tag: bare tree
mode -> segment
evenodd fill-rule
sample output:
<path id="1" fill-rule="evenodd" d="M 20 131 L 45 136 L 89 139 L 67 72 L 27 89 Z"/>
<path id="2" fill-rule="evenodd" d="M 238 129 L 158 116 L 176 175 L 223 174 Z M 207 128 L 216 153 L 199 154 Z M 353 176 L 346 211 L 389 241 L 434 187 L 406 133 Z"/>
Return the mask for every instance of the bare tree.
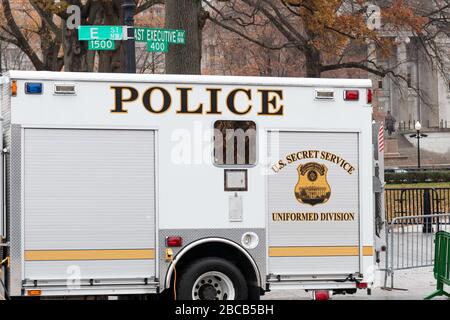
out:
<path id="1" fill-rule="evenodd" d="M 16 8 L 11 8 L 10 1 L 6 0 L 2 0 L 2 6 L 4 18 L 4 22 L 1 26 L 2 31 L 1 40 L 14 45 L 21 49 L 27 56 L 37 70 L 48 70 L 59 68 L 57 53 L 61 45 L 61 41 L 52 41 L 49 30 L 43 21 L 36 21 L 35 17 L 31 14 L 32 8 L 31 6 L 23 6 L 21 4 Z M 13 11 L 29 18 L 24 26 L 19 26 L 16 21 L 13 15 Z M 32 47 L 33 40 L 38 40 L 40 43 L 40 47 Z M 38 49 L 42 50 L 42 59 L 38 53 Z"/>
<path id="2" fill-rule="evenodd" d="M 167 28 L 174 29 L 182 29 L 186 30 L 186 44 L 182 46 L 178 45 L 171 45 L 169 51 L 166 55 L 166 73 L 171 74 L 201 74 L 201 68 L 202 31 L 205 23 L 206 13 L 202 8 L 201 0 L 166 0 L 166 8 L 165 23 Z"/>
<path id="3" fill-rule="evenodd" d="M 98 72 L 122 72 L 123 52 L 121 42 L 117 42 L 117 49 L 112 52 L 88 52 L 86 42 L 78 40 L 77 30 L 68 28 L 66 21 L 69 17 L 67 10 L 68 6 L 75 5 L 81 9 L 81 25 L 122 25 L 121 8 L 122 0 L 68 0 L 57 2 L 50 0 L 23 0 L 18 5 L 27 8 L 28 16 L 26 21 L 15 18 L 15 12 L 11 8 L 11 4 L 16 2 L 9 0 L 1 0 L 4 18 L 0 27 L 4 31 L 0 36 L 1 40 L 15 45 L 27 55 L 36 70 L 60 70 L 64 67 L 65 71 L 94 71 L 96 55 L 98 59 Z M 136 0 L 137 7 L 134 14 L 138 14 L 150 8 L 154 5 L 164 3 L 164 0 Z M 40 46 L 33 46 L 30 37 L 30 32 L 39 39 Z M 30 21 L 36 25 L 32 28 L 27 28 Z"/>
<path id="4" fill-rule="evenodd" d="M 240 36 L 228 30 L 224 29 L 208 20 L 204 32 L 205 33 L 203 46 L 205 58 L 203 72 L 210 74 L 248 75 L 259 76 L 301 76 L 304 72 L 297 52 L 291 48 L 284 48 L 277 50 L 272 50 L 248 41 Z M 280 42 L 282 37 L 273 27 L 270 23 L 259 23 L 255 21 L 254 25 L 245 27 L 246 33 L 266 44 L 274 44 Z"/>
<path id="5" fill-rule="evenodd" d="M 372 18 L 370 13 L 358 0 L 203 0 L 209 11 L 208 19 L 225 29 L 235 33 L 250 42 L 270 50 L 279 50 L 290 47 L 299 53 L 299 67 L 305 65 L 307 77 L 320 77 L 322 73 L 340 69 L 357 68 L 382 77 L 388 75 L 407 81 L 404 75 L 398 73 L 398 66 L 387 67 L 379 64 L 367 47 L 369 43 L 382 55 L 389 55 L 395 43 L 395 36 L 407 34 L 419 38 L 431 62 L 443 69 L 444 56 L 436 41 L 437 35 L 448 31 L 448 0 L 434 0 L 433 10 L 429 12 L 421 12 L 402 0 L 382 1 L 383 7 L 382 21 L 394 35 L 386 37 L 380 30 L 375 30 L 366 22 Z M 273 42 L 260 38 L 254 29 L 265 27 L 269 23 L 280 36 Z"/>
<path id="6" fill-rule="evenodd" d="M 32 69 L 33 67 L 30 61 L 23 51 L 22 51 L 17 47 L 13 44 L 4 41 L 0 41 L 0 74 L 8 70 L 25 70 Z"/>

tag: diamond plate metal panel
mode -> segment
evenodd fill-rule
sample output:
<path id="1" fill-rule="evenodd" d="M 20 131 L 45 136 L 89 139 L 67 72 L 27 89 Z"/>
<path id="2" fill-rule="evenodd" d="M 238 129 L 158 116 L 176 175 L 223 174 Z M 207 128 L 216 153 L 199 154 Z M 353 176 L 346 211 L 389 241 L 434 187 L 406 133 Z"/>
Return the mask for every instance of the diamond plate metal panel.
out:
<path id="1" fill-rule="evenodd" d="M 21 295 L 22 269 L 22 226 L 21 203 L 21 139 L 22 129 L 20 125 L 13 125 L 11 127 L 11 136 L 10 159 L 7 163 L 8 172 L 7 189 L 7 211 L 9 214 L 9 231 L 9 237 L 11 245 L 10 250 L 10 259 L 9 286 L 10 296 L 16 296 Z"/>
<path id="2" fill-rule="evenodd" d="M 265 287 L 266 277 L 266 257 L 267 253 L 266 246 L 266 233 L 265 229 L 162 229 L 159 233 L 159 245 L 160 251 L 159 255 L 160 275 L 160 285 L 163 290 L 164 286 L 164 283 L 168 268 L 171 263 L 165 261 L 165 240 L 167 236 L 181 236 L 183 239 L 183 247 L 179 248 L 173 248 L 174 256 L 189 244 L 200 239 L 216 237 L 214 238 L 222 238 L 230 240 L 241 246 L 241 239 L 243 234 L 247 232 L 253 232 L 257 234 L 259 238 L 259 243 L 257 247 L 253 249 L 246 250 L 253 258 L 259 270 L 261 278 L 261 284 L 263 288 Z"/>

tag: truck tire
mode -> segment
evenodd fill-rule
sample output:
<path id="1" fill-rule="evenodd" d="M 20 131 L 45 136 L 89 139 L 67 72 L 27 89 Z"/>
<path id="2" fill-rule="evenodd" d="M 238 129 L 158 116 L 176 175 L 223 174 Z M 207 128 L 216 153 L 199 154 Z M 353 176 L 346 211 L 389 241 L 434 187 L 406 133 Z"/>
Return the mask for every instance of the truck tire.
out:
<path id="1" fill-rule="evenodd" d="M 233 264 L 224 259 L 215 257 L 210 257 L 197 260 L 184 269 L 176 286 L 177 287 L 176 300 L 246 300 L 248 296 L 248 287 L 245 278 L 237 267 Z"/>
<path id="2" fill-rule="evenodd" d="M 248 289 L 248 300 L 255 301 L 259 301 L 260 299 L 261 294 L 260 292 L 260 288 L 255 286 L 249 286 Z"/>

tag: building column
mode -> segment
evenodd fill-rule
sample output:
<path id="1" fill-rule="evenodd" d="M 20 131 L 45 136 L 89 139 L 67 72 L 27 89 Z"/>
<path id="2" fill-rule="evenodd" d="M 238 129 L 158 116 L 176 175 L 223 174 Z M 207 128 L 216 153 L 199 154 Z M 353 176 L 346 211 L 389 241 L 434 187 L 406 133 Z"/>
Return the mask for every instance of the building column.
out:
<path id="1" fill-rule="evenodd" d="M 402 79 L 398 79 L 396 80 L 398 83 L 391 86 L 391 93 L 393 98 L 392 100 L 391 111 L 393 115 L 396 119 L 398 123 L 405 120 L 406 124 L 411 119 L 409 118 L 408 87 L 407 83 Z M 399 75 L 405 79 L 407 78 L 407 63 L 408 59 L 407 54 L 407 48 L 406 46 L 410 41 L 409 37 L 404 36 L 396 37 L 395 41 L 397 45 L 396 66 L 396 71 Z"/>
<path id="2" fill-rule="evenodd" d="M 370 73 L 369 72 L 368 77 L 372 82 L 373 94 L 374 92 L 372 107 L 373 105 L 373 116 L 376 121 L 384 121 L 385 114 L 387 110 L 384 110 L 382 105 L 379 104 L 378 96 L 377 92 L 378 84 L 380 77 L 374 74 Z M 371 40 L 367 40 L 367 60 L 371 62 L 375 65 L 379 64 L 378 63 L 377 58 L 377 50 L 375 42 Z M 372 63 L 368 63 L 368 67 L 373 67 Z"/>
<path id="3" fill-rule="evenodd" d="M 418 52 L 418 61 L 419 83 L 418 85 L 422 96 L 420 103 L 421 122 L 423 127 L 438 127 L 440 118 L 439 109 L 439 72 L 435 66 L 430 64 L 426 55 L 427 55 L 423 48 L 420 48 Z"/>

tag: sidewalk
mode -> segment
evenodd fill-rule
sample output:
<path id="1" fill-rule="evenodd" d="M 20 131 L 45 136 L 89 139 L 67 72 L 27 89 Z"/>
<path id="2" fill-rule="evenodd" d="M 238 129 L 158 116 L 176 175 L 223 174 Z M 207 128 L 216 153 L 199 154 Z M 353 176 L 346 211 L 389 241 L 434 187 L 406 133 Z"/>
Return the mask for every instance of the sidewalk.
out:
<path id="1" fill-rule="evenodd" d="M 378 287 L 373 289 L 372 290 L 372 295 L 367 295 L 366 290 L 358 290 L 357 294 L 353 295 L 336 295 L 332 296 L 332 300 L 421 300 L 426 296 L 435 290 L 436 283 L 432 271 L 432 267 L 423 268 L 395 271 L 394 284 L 395 288 L 406 289 L 408 290 L 385 290 Z M 267 300 L 276 300 L 280 299 L 287 300 L 307 300 L 311 299 L 311 294 L 304 291 L 294 290 L 290 290 L 288 291 L 275 291 L 267 293 L 262 299 Z M 435 300 L 448 300 L 446 297 L 436 297 Z M 380 271 L 379 279 L 384 280 L 383 276 Z"/>
<path id="2" fill-rule="evenodd" d="M 386 290 L 379 287 L 372 289 L 372 295 L 367 295 L 366 290 L 358 290 L 357 294 L 351 295 L 336 295 L 332 296 L 332 300 L 423 300 L 423 298 L 435 290 L 436 282 L 432 273 L 432 267 L 428 267 L 426 268 L 413 269 L 397 271 L 395 272 L 394 283 L 396 289 L 392 290 Z M 261 297 L 262 300 L 311 300 L 311 293 L 306 292 L 303 290 L 290 290 L 286 291 L 272 291 Z M 436 297 L 435 300 L 450 300 L 445 297 Z M 383 281 L 383 276 L 380 271 L 379 279 Z M 0 294 L 0 301 L 3 298 Z M 445 290 L 450 291 L 448 287 Z"/>

